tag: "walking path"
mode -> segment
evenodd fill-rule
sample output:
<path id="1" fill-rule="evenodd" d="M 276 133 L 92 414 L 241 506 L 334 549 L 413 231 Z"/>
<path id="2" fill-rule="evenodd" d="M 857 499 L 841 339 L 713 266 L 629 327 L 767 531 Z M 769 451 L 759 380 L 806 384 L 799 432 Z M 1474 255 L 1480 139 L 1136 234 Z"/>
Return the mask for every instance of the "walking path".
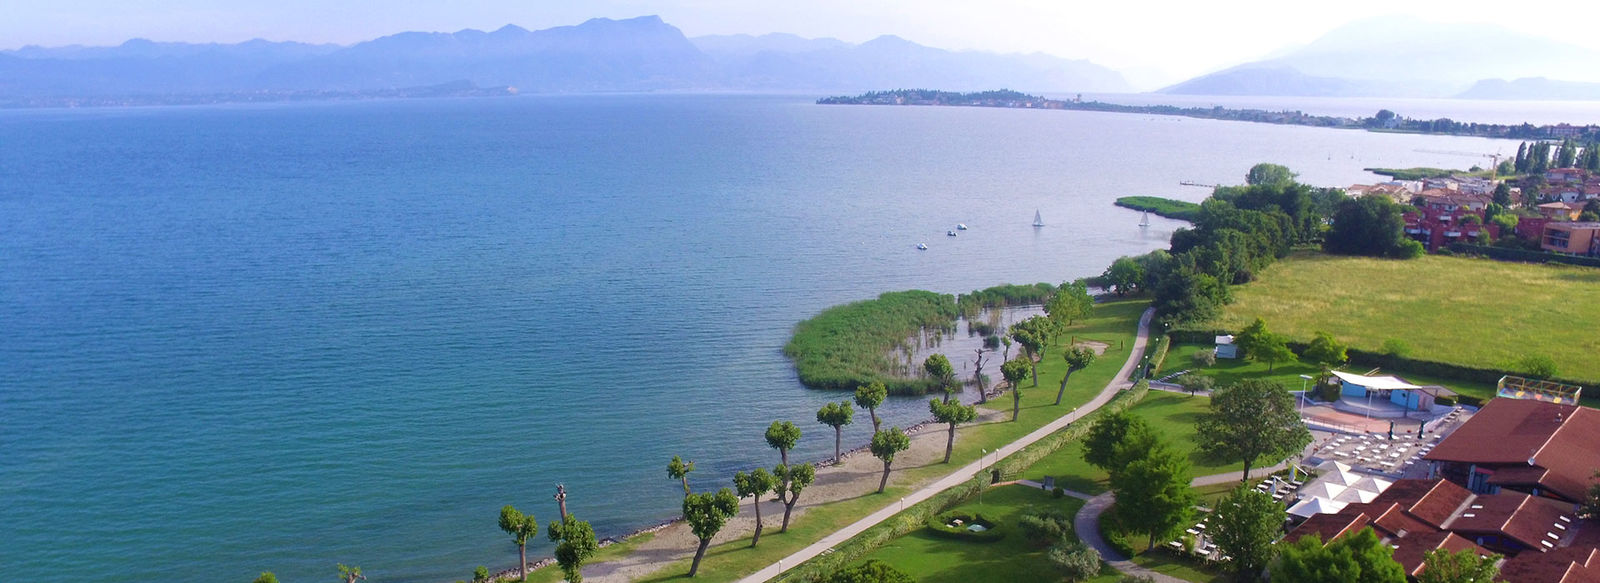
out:
<path id="1" fill-rule="evenodd" d="M 902 498 L 899 504 L 884 508 L 759 571 L 741 579 L 741 583 L 760 583 L 776 577 L 787 570 L 825 552 L 898 513 L 908 505 L 922 502 L 938 493 L 972 479 L 988 466 L 980 459 Z M 1093 399 L 1078 409 L 1047 424 L 1019 439 L 998 449 L 994 459 L 1002 459 L 1047 436 L 1105 405 L 1121 390 L 1132 384 L 1127 380 L 1140 363 L 1149 339 L 1149 325 L 1155 310 L 1147 309 L 1140 318 L 1137 335 L 1127 360 L 1112 381 Z"/>

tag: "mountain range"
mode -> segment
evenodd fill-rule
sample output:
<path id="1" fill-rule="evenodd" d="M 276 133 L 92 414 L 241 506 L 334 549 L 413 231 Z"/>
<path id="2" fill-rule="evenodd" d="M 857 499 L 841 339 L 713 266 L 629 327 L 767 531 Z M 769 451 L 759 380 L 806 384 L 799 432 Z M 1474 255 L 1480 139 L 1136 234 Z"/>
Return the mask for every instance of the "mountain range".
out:
<path id="1" fill-rule="evenodd" d="M 1009 87 L 1062 92 L 1120 92 L 1130 88 L 1117 72 L 1092 63 L 1049 56 L 945 51 L 887 35 L 858 45 L 832 39 L 806 39 L 791 35 L 688 37 L 654 15 L 623 20 L 593 19 L 581 24 L 533 31 L 510 25 L 491 32 L 468 29 L 452 33 L 405 32 L 347 46 L 255 40 L 237 44 L 160 43 L 136 38 L 114 47 L 30 47 L 0 53 L 0 99 L 296 92 L 366 92 L 467 83 L 483 87 L 507 87 L 526 93 L 649 91 L 765 91 L 856 92 L 887 87 L 933 87 L 969 90 Z"/>
<path id="2" fill-rule="evenodd" d="M 1351 22 L 1299 47 L 1281 51 L 1277 55 L 1194 78 L 1160 90 L 1168 94 L 1317 96 L 1330 97 L 1450 97 L 1504 99 L 1600 99 L 1600 86 L 1589 85 L 1600 80 L 1599 51 L 1537 36 L 1518 33 L 1496 25 L 1436 23 L 1408 17 L 1388 17 Z M 1562 79 L 1541 83 L 1522 78 Z"/>

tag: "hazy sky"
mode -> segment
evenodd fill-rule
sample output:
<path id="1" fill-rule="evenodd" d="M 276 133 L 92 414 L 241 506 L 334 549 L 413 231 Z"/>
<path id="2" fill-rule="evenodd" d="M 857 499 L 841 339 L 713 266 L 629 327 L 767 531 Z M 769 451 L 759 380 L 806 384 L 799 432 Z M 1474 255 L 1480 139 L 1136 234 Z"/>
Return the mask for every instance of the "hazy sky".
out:
<path id="1" fill-rule="evenodd" d="M 1600 23 L 1600 1 L 1558 0 L 1522 4 L 1476 0 L 1341 0 L 1333 3 L 1296 0 L 783 0 L 448 0 L 0 0 L 0 49 L 26 45 L 117 44 L 134 36 L 164 41 L 233 42 L 257 38 L 346 44 L 405 30 L 453 31 L 464 28 L 494 29 L 510 22 L 531 29 L 574 24 L 592 17 L 624 18 L 655 13 L 689 35 L 784 32 L 858 42 L 883 34 L 893 34 L 939 48 L 1046 53 L 1069 58 L 1085 58 L 1144 78 L 1155 73 L 1171 81 L 1254 59 L 1288 46 L 1302 43 L 1351 20 L 1406 13 L 1448 22 L 1494 22 L 1525 33 L 1558 36 L 1571 43 L 1600 48 L 1600 37 L 1573 23 Z"/>

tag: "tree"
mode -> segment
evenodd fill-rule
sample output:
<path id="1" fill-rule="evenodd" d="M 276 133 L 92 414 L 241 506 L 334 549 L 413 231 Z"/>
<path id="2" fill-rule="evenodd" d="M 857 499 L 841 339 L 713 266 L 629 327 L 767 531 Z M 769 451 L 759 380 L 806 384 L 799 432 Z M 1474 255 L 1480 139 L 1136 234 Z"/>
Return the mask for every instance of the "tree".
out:
<path id="1" fill-rule="evenodd" d="M 519 572 L 523 581 L 527 581 L 526 544 L 531 537 L 537 534 L 538 529 L 534 514 L 524 514 L 511 505 L 506 505 L 501 509 L 499 517 L 499 528 L 511 536 L 519 548 Z"/>
<path id="2" fill-rule="evenodd" d="M 1081 281 L 1062 284 L 1045 305 L 1045 310 L 1053 325 L 1051 330 L 1056 334 L 1074 324 L 1076 320 L 1087 316 L 1092 312 L 1094 303 L 1093 299 L 1088 293 L 1086 284 Z"/>
<path id="3" fill-rule="evenodd" d="M 1526 355 L 1518 361 L 1518 367 L 1534 378 L 1547 379 L 1553 378 L 1559 374 L 1559 370 L 1553 359 L 1547 355 L 1539 354 L 1537 355 Z"/>
<path id="4" fill-rule="evenodd" d="M 1404 235 L 1404 221 L 1400 208 L 1385 196 L 1364 196 L 1341 202 L 1332 218 L 1332 225 L 1325 236 L 1323 246 L 1324 251 L 1333 254 L 1402 258 L 1414 257 L 1414 242 Z"/>
<path id="5" fill-rule="evenodd" d="M 1118 446 L 1128 440 L 1129 434 L 1153 434 L 1148 424 L 1143 418 L 1134 416 L 1123 410 L 1103 414 L 1090 428 L 1082 443 L 1083 455 L 1086 462 L 1108 472 L 1126 465 L 1126 461 L 1117 458 Z"/>
<path id="6" fill-rule="evenodd" d="M 253 580 L 253 583 L 280 583 L 274 573 L 267 571 L 261 573 L 257 578 Z"/>
<path id="7" fill-rule="evenodd" d="M 1142 457 L 1130 460 L 1125 467 L 1113 471 L 1110 476 L 1110 486 L 1116 498 L 1122 502 L 1115 506 L 1116 516 L 1120 524 L 1135 532 L 1149 536 L 1148 552 L 1161 540 L 1170 540 L 1192 516 L 1193 506 L 1199 502 L 1199 497 L 1190 486 L 1190 467 L 1187 460 L 1174 453 L 1165 443 L 1156 440 Z"/>
<path id="8" fill-rule="evenodd" d="M 954 370 L 948 358 L 941 354 L 935 353 L 926 358 L 923 366 L 924 370 L 929 376 L 945 394 L 947 401 L 956 385 Z"/>
<path id="9" fill-rule="evenodd" d="M 548 525 L 547 534 L 549 540 L 556 543 L 555 558 L 568 583 L 582 583 L 581 569 L 583 564 L 595 554 L 599 548 L 594 530 L 589 522 L 578 520 L 569 514 L 559 522 Z"/>
<path id="10" fill-rule="evenodd" d="M 758 468 L 747 474 L 743 472 L 737 472 L 734 477 L 735 488 L 739 498 L 752 497 L 755 514 L 755 527 L 751 546 L 756 547 L 763 527 L 760 509 L 761 497 L 765 494 L 774 491 L 778 484 L 777 478 L 762 468 Z"/>
<path id="11" fill-rule="evenodd" d="M 1517 173 L 1525 172 L 1528 166 L 1527 153 L 1527 142 L 1521 142 L 1514 159 L 1514 168 Z"/>
<path id="12" fill-rule="evenodd" d="M 1276 164 L 1261 163 L 1251 167 L 1246 176 L 1246 184 L 1251 185 L 1277 185 L 1290 183 L 1294 181 L 1297 175 L 1284 166 Z"/>
<path id="13" fill-rule="evenodd" d="M 1597 470 L 1591 478 L 1591 484 L 1587 487 L 1585 499 L 1582 502 L 1578 511 L 1579 516 L 1586 519 L 1591 519 L 1600 518 L 1600 480 L 1600 470 Z"/>
<path id="14" fill-rule="evenodd" d="M 868 410 L 874 427 L 874 431 L 879 430 L 880 420 L 876 413 L 876 408 L 882 404 L 887 396 L 886 386 L 880 381 L 875 380 L 867 385 L 858 386 L 854 394 L 854 402 L 857 406 Z"/>
<path id="15" fill-rule="evenodd" d="M 1265 493 L 1241 486 L 1219 502 L 1211 519 L 1211 533 L 1214 542 L 1224 555 L 1232 558 L 1230 565 L 1239 581 L 1253 581 L 1258 579 L 1261 572 L 1270 562 L 1276 549 L 1272 544 L 1283 532 L 1284 508 Z"/>
<path id="16" fill-rule="evenodd" d="M 1062 379 L 1054 405 L 1060 405 L 1066 386 L 1072 374 L 1089 366 L 1097 357 L 1093 350 L 1083 347 L 1074 346 L 1067 349 L 1063 355 L 1068 367 Z"/>
<path id="17" fill-rule="evenodd" d="M 879 560 L 873 559 L 860 564 L 837 571 L 825 579 L 825 583 L 916 583 L 913 577 Z"/>
<path id="18" fill-rule="evenodd" d="M 873 437 L 870 446 L 871 453 L 883 462 L 883 473 L 877 493 L 881 493 L 885 490 L 892 463 L 896 454 L 910 448 L 910 438 L 898 427 L 892 427 L 891 429 L 877 432 Z"/>
<path id="19" fill-rule="evenodd" d="M 1032 376 L 1032 386 L 1037 386 L 1037 356 L 1042 352 L 1052 333 L 1052 324 L 1046 317 L 1034 316 L 1012 326 L 1011 333 L 1011 338 L 1021 345 L 1029 363 Z"/>
<path id="20" fill-rule="evenodd" d="M 347 566 L 341 563 L 337 567 L 341 580 L 345 583 L 353 583 L 357 580 L 366 580 L 366 578 L 362 573 L 361 567 L 357 566 Z"/>
<path id="21" fill-rule="evenodd" d="M 1297 583 L 1405 583 L 1406 577 L 1403 568 L 1393 558 L 1393 549 L 1381 541 L 1370 526 L 1356 533 L 1342 536 L 1324 545 L 1317 536 L 1305 536 L 1291 544 L 1281 546 L 1280 553 L 1270 569 L 1270 579 L 1276 581 L 1293 581 Z"/>
<path id="22" fill-rule="evenodd" d="M 490 580 L 490 574 L 487 567 L 480 565 L 474 569 L 473 576 L 473 583 L 488 583 Z"/>
<path id="23" fill-rule="evenodd" d="M 1511 195 L 1511 191 L 1509 183 L 1502 181 L 1496 185 L 1492 195 L 1493 202 L 1503 207 L 1510 207 L 1513 202 Z"/>
<path id="24" fill-rule="evenodd" d="M 1123 256 L 1117 259 L 1108 267 L 1102 275 L 1102 279 L 1109 288 L 1120 297 L 1140 290 L 1145 276 L 1143 265 L 1132 257 Z"/>
<path id="25" fill-rule="evenodd" d="M 774 421 L 765 432 L 765 439 L 769 446 L 780 451 L 781 464 L 788 465 L 787 452 L 796 445 L 801 436 L 801 430 L 792 423 L 787 421 Z"/>
<path id="26" fill-rule="evenodd" d="M 1021 381 L 1027 378 L 1031 363 L 1020 358 L 1005 362 L 1000 369 L 1010 388 L 1013 398 L 1013 422 L 1017 420 L 1020 411 Z"/>
<path id="27" fill-rule="evenodd" d="M 1268 330 L 1265 321 L 1258 316 L 1254 322 L 1238 333 L 1235 338 L 1235 344 L 1244 351 L 1245 355 L 1252 359 L 1269 363 L 1269 374 L 1273 369 L 1276 362 L 1284 361 L 1294 358 L 1294 354 L 1287 346 L 1287 339 Z"/>
<path id="28" fill-rule="evenodd" d="M 784 507 L 784 516 L 779 533 L 786 532 L 789 524 L 792 511 L 804 489 L 813 483 L 816 475 L 814 466 L 810 462 L 796 466 L 791 466 L 784 464 L 775 467 L 773 474 L 778 483 L 776 491 Z"/>
<path id="29" fill-rule="evenodd" d="M 984 378 L 982 374 L 983 367 L 985 363 L 985 354 L 993 352 L 984 348 L 976 348 L 975 355 L 973 376 L 974 382 L 977 386 L 979 395 L 978 403 L 982 404 L 987 403 L 987 397 Z M 995 338 L 993 335 L 985 339 L 987 345 L 988 339 Z"/>
<path id="30" fill-rule="evenodd" d="M 683 503 L 683 513 L 693 532 L 699 542 L 687 577 L 694 577 L 712 539 L 731 517 L 738 515 L 739 499 L 727 488 L 722 488 L 716 493 L 696 493 L 686 497 Z"/>
<path id="31" fill-rule="evenodd" d="M 1435 549 L 1426 553 L 1424 557 L 1424 571 L 1417 577 L 1418 583 L 1493 583 L 1498 579 L 1500 570 L 1497 564 L 1502 557 L 1497 554 L 1481 556 L 1469 549 L 1453 552 L 1443 549 Z"/>
<path id="32" fill-rule="evenodd" d="M 1056 569 L 1069 581 L 1084 581 L 1099 574 L 1101 566 L 1101 556 L 1097 551 L 1074 538 L 1069 540 L 1063 540 L 1048 551 L 1047 558 Z"/>
<path id="33" fill-rule="evenodd" d="M 1347 347 L 1336 339 L 1332 335 L 1322 331 L 1317 331 L 1303 354 L 1302 359 L 1325 369 L 1331 368 L 1344 363 L 1347 359 Z"/>
<path id="34" fill-rule="evenodd" d="M 949 463 L 953 450 L 953 444 L 958 424 L 969 422 L 977 418 L 976 407 L 971 405 L 963 405 L 959 402 L 941 401 L 933 398 L 929 403 L 930 411 L 937 422 L 948 424 L 948 432 L 947 447 L 943 463 Z"/>
<path id="35" fill-rule="evenodd" d="M 1249 472 L 1258 458 L 1280 459 L 1298 452 L 1312 441 L 1312 437 L 1294 408 L 1294 397 L 1279 383 L 1255 379 L 1248 379 L 1215 392 L 1208 412 L 1196 423 L 1200 450 L 1218 459 L 1242 460 L 1244 464 L 1244 479 L 1249 480 Z"/>
<path id="36" fill-rule="evenodd" d="M 1562 141 L 1559 146 L 1556 155 L 1556 166 L 1560 168 L 1572 168 L 1576 164 L 1577 158 L 1577 143 L 1569 138 Z"/>
<path id="37" fill-rule="evenodd" d="M 819 410 L 816 417 L 818 422 L 829 426 L 835 429 L 836 436 L 835 451 L 835 462 L 838 463 L 841 457 L 842 427 L 853 422 L 853 409 L 849 400 L 836 403 L 828 403 Z"/>
<path id="38" fill-rule="evenodd" d="M 694 470 L 694 462 L 689 462 L 685 463 L 680 456 L 675 455 L 670 461 L 667 467 L 667 472 L 670 478 L 681 481 L 686 498 L 691 492 L 687 479 L 687 475 Z"/>

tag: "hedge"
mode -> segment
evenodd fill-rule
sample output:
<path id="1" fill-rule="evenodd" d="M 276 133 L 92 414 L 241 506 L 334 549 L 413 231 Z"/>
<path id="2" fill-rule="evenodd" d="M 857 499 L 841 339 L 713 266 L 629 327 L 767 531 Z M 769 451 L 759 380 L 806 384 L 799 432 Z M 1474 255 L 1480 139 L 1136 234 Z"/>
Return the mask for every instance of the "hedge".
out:
<path id="1" fill-rule="evenodd" d="M 926 522 L 926 527 L 936 536 L 957 540 L 988 543 L 1003 539 L 1006 534 L 1002 523 L 978 513 L 970 513 L 963 511 L 951 511 L 930 516 Z M 970 531 L 966 526 L 974 523 L 983 524 L 988 528 L 982 531 Z M 959 519 L 964 526 L 951 526 L 950 523 Z"/>
<path id="2" fill-rule="evenodd" d="M 1453 254 L 1475 255 L 1503 261 L 1538 263 L 1557 263 L 1588 267 L 1600 267 L 1600 258 L 1594 257 L 1578 256 L 1500 247 L 1496 247 L 1462 243 L 1454 243 L 1448 247 Z"/>

